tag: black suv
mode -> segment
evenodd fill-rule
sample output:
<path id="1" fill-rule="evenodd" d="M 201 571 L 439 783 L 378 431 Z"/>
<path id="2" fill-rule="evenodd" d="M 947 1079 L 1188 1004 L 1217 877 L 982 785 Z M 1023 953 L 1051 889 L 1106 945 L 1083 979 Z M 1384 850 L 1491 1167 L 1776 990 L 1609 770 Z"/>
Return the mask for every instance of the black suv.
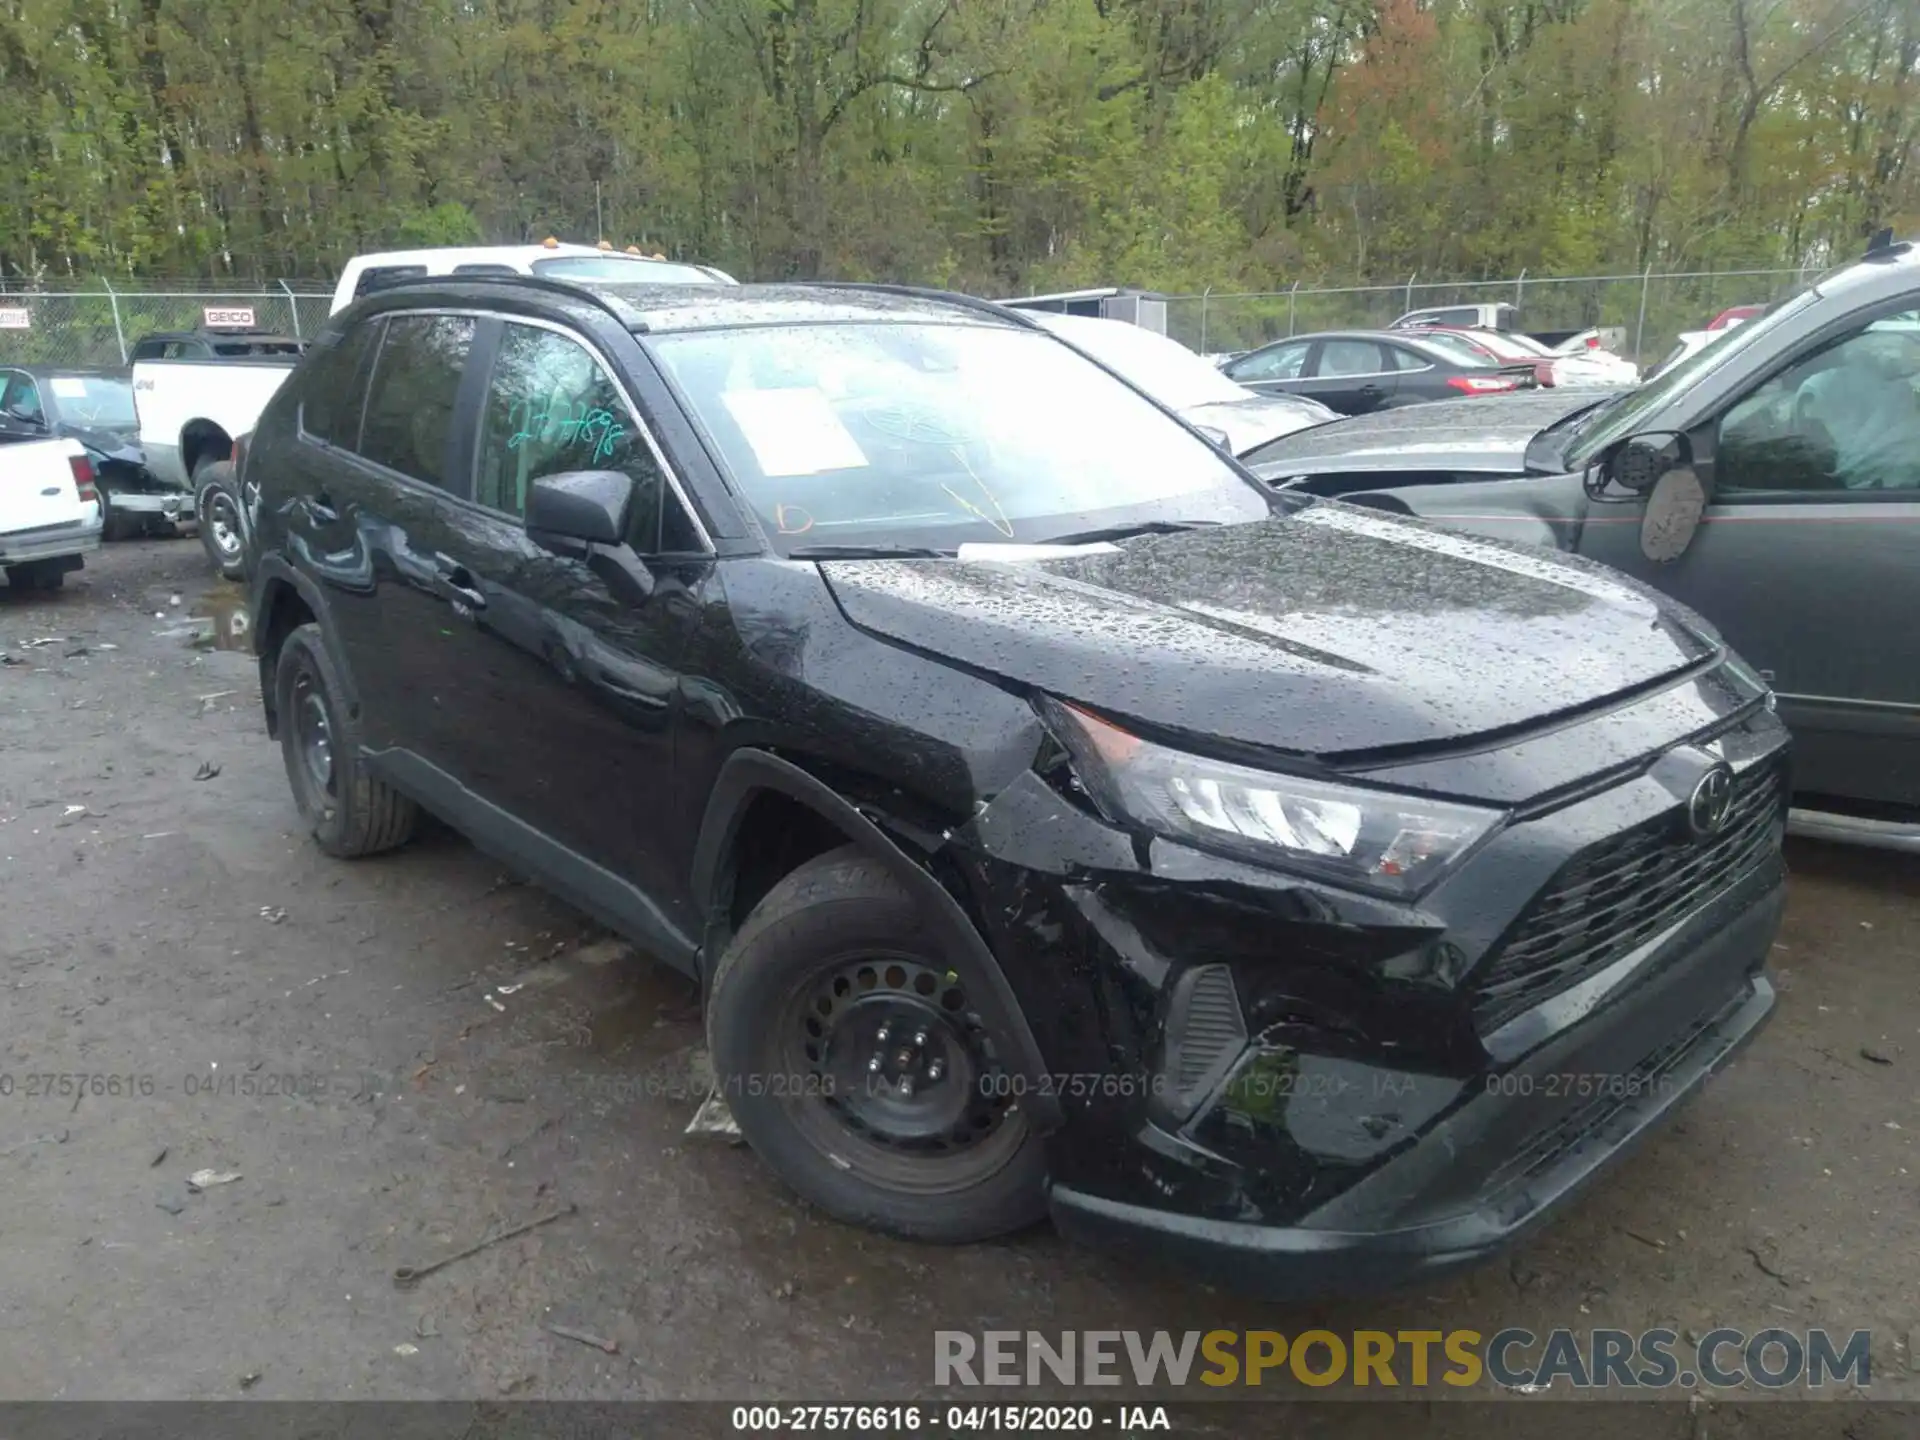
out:
<path id="1" fill-rule="evenodd" d="M 837 1217 L 935 1241 L 993 1236 L 1051 1215 L 1069 1234 L 1148 1241 L 1195 1273 L 1277 1293 L 1387 1283 L 1492 1251 L 1625 1149 L 1757 1030 L 1774 1001 L 1761 969 L 1781 910 L 1785 737 L 1765 689 L 1694 615 L 1607 571 L 1331 502 L 1277 498 L 1172 414 L 1019 314 L 961 297 L 868 287 L 591 288 L 504 278 L 425 281 L 369 296 L 333 319 L 259 422 L 245 474 L 260 489 L 253 609 L 265 704 L 304 820 L 325 852 L 356 857 L 401 844 L 422 805 L 703 985 L 717 1080 L 749 1142 L 792 1187 Z"/>

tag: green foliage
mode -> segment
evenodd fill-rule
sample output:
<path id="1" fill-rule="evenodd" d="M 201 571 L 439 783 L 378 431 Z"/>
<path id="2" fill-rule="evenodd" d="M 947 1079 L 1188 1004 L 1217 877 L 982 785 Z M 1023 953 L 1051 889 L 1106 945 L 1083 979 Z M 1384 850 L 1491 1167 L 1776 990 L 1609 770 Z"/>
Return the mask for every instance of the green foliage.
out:
<path id="1" fill-rule="evenodd" d="M 212 281 L 328 277 L 356 249 L 561 236 L 705 258 L 747 276 L 824 275 L 939 282 L 991 293 L 1127 282 L 1177 291 L 1281 290 L 1297 282 L 1830 263 L 1881 224 L 1920 228 L 1920 6 L 1902 0 L 410 0 L 0 0 L 0 280 L 197 277 Z"/>

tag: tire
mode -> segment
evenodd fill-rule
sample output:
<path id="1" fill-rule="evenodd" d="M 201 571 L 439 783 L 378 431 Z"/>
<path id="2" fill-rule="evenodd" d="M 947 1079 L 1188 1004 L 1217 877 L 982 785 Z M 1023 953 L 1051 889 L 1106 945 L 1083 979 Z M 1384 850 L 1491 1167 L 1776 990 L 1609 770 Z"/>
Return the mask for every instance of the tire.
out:
<path id="1" fill-rule="evenodd" d="M 196 469 L 194 477 L 194 508 L 201 542 L 215 571 L 224 579 L 237 582 L 245 578 L 244 527 L 239 511 L 241 501 L 230 460 L 204 463 Z"/>
<path id="2" fill-rule="evenodd" d="M 835 1218 L 907 1238 L 944 1243 L 974 1242 L 1025 1228 L 1045 1215 L 1045 1153 L 1041 1142 L 1010 1095 L 1013 1049 L 989 986 L 945 956 L 914 901 L 879 862 L 851 846 L 814 859 L 782 879 L 755 907 L 717 964 L 707 1007 L 708 1039 L 717 1083 L 748 1143 L 794 1191 Z M 867 1068 L 884 1051 L 881 1075 Z"/>
<path id="3" fill-rule="evenodd" d="M 105 543 L 122 539 L 126 533 L 126 518 L 113 506 L 108 491 L 95 487 L 102 518 L 101 541 Z"/>
<path id="4" fill-rule="evenodd" d="M 293 630 L 283 643 L 275 673 L 275 694 L 283 757 L 296 805 L 314 841 L 325 853 L 340 858 L 355 858 L 397 848 L 411 836 L 418 812 L 413 801 L 367 774 L 359 758 L 356 729 L 339 698 L 345 693 L 316 623 L 308 623 Z"/>
<path id="5" fill-rule="evenodd" d="M 61 589 L 64 585 L 66 570 L 54 562 L 38 561 L 7 567 L 6 572 L 9 587 L 16 591 L 30 591 L 49 592 Z"/>

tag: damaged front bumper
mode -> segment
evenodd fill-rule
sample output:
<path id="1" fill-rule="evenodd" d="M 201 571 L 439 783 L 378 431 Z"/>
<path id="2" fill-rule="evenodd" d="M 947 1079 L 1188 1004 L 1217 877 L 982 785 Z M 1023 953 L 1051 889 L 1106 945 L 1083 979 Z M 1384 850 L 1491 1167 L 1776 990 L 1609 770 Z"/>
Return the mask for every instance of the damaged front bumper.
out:
<path id="1" fill-rule="evenodd" d="M 109 492 L 111 507 L 123 514 L 137 514 L 155 517 L 174 523 L 191 516 L 191 497 L 184 492 L 170 491 L 113 490 Z"/>
<path id="2" fill-rule="evenodd" d="M 1760 711 L 1711 738 L 1737 774 L 1736 800 L 1724 830 L 1703 840 L 1684 830 L 1687 797 L 1657 759 L 1596 792 L 1514 819 L 1415 904 L 1373 898 L 1116 829 L 1036 774 L 1021 777 L 952 837 L 976 914 L 1033 1030 L 1047 1074 L 1030 1080 L 1065 1117 L 1048 1139 L 1054 1221 L 1070 1237 L 1153 1251 L 1196 1278 L 1276 1297 L 1390 1286 L 1487 1257 L 1543 1218 L 1646 1134 L 1757 1032 L 1774 1002 L 1762 969 L 1781 914 L 1786 777 L 1784 728 Z"/>

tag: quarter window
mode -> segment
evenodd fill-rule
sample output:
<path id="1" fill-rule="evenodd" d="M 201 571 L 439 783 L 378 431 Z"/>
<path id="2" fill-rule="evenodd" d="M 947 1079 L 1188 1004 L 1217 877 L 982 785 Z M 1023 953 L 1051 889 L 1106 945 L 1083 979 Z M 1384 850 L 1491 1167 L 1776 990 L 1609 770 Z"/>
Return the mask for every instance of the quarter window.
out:
<path id="1" fill-rule="evenodd" d="M 369 367 L 382 324 L 377 320 L 359 325 L 330 343 L 324 338 L 316 343 L 316 352 L 305 373 L 302 385 L 301 428 L 312 437 L 349 450 L 357 449 Z"/>
<path id="2" fill-rule="evenodd" d="M 388 318 L 385 337 L 375 362 L 359 449 L 364 457 L 414 479 L 444 488 L 449 433 L 463 368 L 474 337 L 475 322 L 468 317 L 403 315 Z"/>
<path id="3" fill-rule="evenodd" d="M 475 500 L 491 508 L 523 518 L 529 491 L 535 479 L 570 472 L 613 469 L 631 477 L 636 484 L 629 522 L 629 542 L 642 554 L 699 549 L 697 532 L 667 484 L 660 463 L 614 381 L 582 344 L 554 331 L 509 322 L 505 327 L 487 394 L 481 426 Z"/>
<path id="4" fill-rule="evenodd" d="M 1920 310 L 1879 319 L 1779 372 L 1731 408 L 1721 421 L 1715 453 L 1716 489 L 1727 492 L 1831 492 L 1920 491 Z"/>

